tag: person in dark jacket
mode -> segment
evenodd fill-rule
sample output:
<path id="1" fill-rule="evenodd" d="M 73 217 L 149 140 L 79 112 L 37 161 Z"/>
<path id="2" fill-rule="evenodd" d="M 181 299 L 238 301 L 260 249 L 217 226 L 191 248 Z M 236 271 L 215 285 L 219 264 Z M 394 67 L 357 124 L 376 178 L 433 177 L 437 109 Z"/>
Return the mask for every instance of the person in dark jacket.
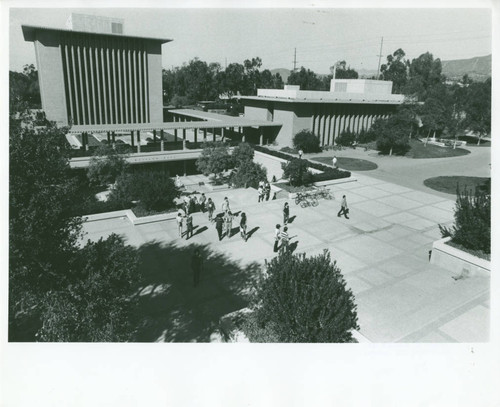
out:
<path id="1" fill-rule="evenodd" d="M 350 212 L 349 211 L 347 204 L 346 197 L 344 194 L 342 200 L 341 204 L 341 208 L 337 215 L 339 217 L 343 214 L 346 219 L 348 219 L 350 218 L 346 215 Z"/>
<path id="2" fill-rule="evenodd" d="M 222 239 L 223 234 L 223 226 L 224 222 L 222 216 L 219 215 L 221 214 L 218 214 L 215 219 L 215 226 L 218 233 L 219 241 L 223 240 Z"/>
<path id="3" fill-rule="evenodd" d="M 285 226 L 287 225 L 289 218 L 289 206 L 287 202 L 285 202 L 283 209 L 283 222 Z"/>
<path id="4" fill-rule="evenodd" d="M 241 236 L 245 241 L 246 243 L 247 239 L 247 232 L 246 234 L 247 226 L 247 218 L 245 213 L 244 212 L 241 214 L 240 227 L 240 232 Z"/>

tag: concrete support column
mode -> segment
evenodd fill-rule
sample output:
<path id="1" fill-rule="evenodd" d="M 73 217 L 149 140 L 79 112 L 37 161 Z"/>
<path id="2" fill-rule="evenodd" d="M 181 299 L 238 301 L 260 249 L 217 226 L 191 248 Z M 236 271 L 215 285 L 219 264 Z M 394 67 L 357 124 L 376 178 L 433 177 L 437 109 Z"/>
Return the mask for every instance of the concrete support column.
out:
<path id="1" fill-rule="evenodd" d="M 112 145 L 113 149 L 117 149 L 116 148 L 115 132 L 112 132 L 111 136 L 112 140 Z"/>
<path id="2" fill-rule="evenodd" d="M 184 160 L 183 163 L 183 173 L 185 177 L 187 175 L 186 164 L 186 160 Z"/>
<path id="3" fill-rule="evenodd" d="M 203 129 L 203 141 L 205 144 L 207 137 L 207 129 Z"/>
<path id="4" fill-rule="evenodd" d="M 213 141 L 215 142 L 216 141 L 216 137 L 215 128 L 211 129 L 213 130 Z"/>
<path id="5" fill-rule="evenodd" d="M 134 133 L 135 132 L 131 131 L 131 146 L 133 147 L 135 146 L 134 139 Z"/>
<path id="6" fill-rule="evenodd" d="M 153 140 L 155 144 L 157 140 L 157 137 L 156 130 L 153 130 Z"/>
<path id="7" fill-rule="evenodd" d="M 107 135 L 107 140 L 108 146 L 111 142 L 111 140 L 110 133 L 108 130 Z"/>
<path id="8" fill-rule="evenodd" d="M 140 153 L 141 151 L 140 135 L 140 131 L 138 130 L 136 131 L 137 135 L 137 152 Z"/>
<path id="9" fill-rule="evenodd" d="M 174 142 L 177 143 L 178 139 L 178 130 L 176 129 L 174 129 Z"/>
<path id="10" fill-rule="evenodd" d="M 164 133 L 163 129 L 161 130 L 160 131 L 160 150 L 163 151 L 164 151 Z"/>
<path id="11" fill-rule="evenodd" d="M 259 143 L 262 147 L 263 143 L 263 130 L 264 129 L 260 128 L 260 134 Z"/>
<path id="12" fill-rule="evenodd" d="M 182 149 L 185 150 L 186 148 L 186 129 L 183 129 L 183 134 L 182 141 L 183 145 Z"/>
<path id="13" fill-rule="evenodd" d="M 221 137 L 222 141 L 225 141 L 225 129 L 223 126 L 221 129 Z"/>
<path id="14" fill-rule="evenodd" d="M 194 131 L 194 142 L 197 143 L 197 135 L 198 129 L 195 128 Z"/>

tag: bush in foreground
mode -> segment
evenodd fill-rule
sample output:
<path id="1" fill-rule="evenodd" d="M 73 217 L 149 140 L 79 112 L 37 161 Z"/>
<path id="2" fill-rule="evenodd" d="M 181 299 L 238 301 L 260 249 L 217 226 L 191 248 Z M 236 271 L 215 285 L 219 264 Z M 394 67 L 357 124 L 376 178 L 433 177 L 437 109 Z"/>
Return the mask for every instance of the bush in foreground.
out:
<path id="1" fill-rule="evenodd" d="M 123 156 L 115 149 L 107 145 L 99 146 L 90 160 L 89 166 L 87 169 L 87 176 L 91 185 L 99 186 L 103 186 L 114 183 L 119 175 L 123 174 L 128 169 L 128 164 Z"/>
<path id="2" fill-rule="evenodd" d="M 455 212 L 455 223 L 451 229 L 439 225 L 443 237 L 451 236 L 452 242 L 461 245 L 466 249 L 482 251 L 487 254 L 491 254 L 491 201 L 490 192 L 487 185 L 486 188 L 476 188 L 475 193 L 464 189 L 461 193 L 457 186 L 457 196 Z"/>
<path id="3" fill-rule="evenodd" d="M 306 130 L 302 130 L 293 137 L 293 144 L 296 150 L 302 150 L 306 153 L 320 152 L 321 151 L 319 139 L 310 131 Z"/>
<path id="4" fill-rule="evenodd" d="M 342 343 L 352 341 L 351 329 L 358 329 L 356 307 L 351 290 L 346 288 L 346 284 L 339 268 L 331 260 L 329 252 L 325 250 L 322 254 L 307 258 L 297 255 L 284 255 L 274 258 L 271 262 L 268 269 L 268 277 L 260 282 L 257 287 L 254 307 L 259 327 L 272 330 L 279 342 L 338 342 Z"/>

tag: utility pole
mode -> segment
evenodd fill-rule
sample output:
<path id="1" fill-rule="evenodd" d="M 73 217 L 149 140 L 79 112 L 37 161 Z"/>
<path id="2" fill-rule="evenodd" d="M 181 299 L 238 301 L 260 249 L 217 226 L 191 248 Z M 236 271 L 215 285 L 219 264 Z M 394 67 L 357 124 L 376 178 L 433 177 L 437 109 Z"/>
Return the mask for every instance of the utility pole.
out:
<path id="1" fill-rule="evenodd" d="M 382 54 L 383 38 L 384 37 L 381 37 L 381 41 L 380 52 L 378 56 L 379 56 L 378 66 L 377 73 L 377 79 L 379 79 L 380 73 L 380 65 Z"/>
<path id="2" fill-rule="evenodd" d="M 294 58 L 293 65 L 294 63 L 293 68 L 293 72 L 297 71 L 296 70 L 296 47 L 294 50 Z"/>

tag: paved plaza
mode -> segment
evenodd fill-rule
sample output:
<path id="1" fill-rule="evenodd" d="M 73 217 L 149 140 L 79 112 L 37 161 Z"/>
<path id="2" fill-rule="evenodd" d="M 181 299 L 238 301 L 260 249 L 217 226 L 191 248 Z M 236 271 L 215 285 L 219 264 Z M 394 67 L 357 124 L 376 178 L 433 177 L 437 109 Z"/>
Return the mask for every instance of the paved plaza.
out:
<path id="1" fill-rule="evenodd" d="M 361 334 L 370 342 L 474 342 L 489 341 L 489 277 L 479 276 L 458 280 L 451 278 L 456 274 L 429 264 L 429 252 L 433 242 L 441 237 L 437 224 L 451 225 L 453 220 L 454 199 L 411 189 L 356 172 L 356 181 L 331 186 L 335 200 L 320 200 L 317 207 L 301 208 L 290 201 L 292 223 L 288 227 L 295 253 L 317 254 L 328 248 L 355 295 Z M 146 322 L 138 337 L 140 341 L 208 341 L 221 316 L 246 306 L 252 283 L 259 273 L 259 266 L 273 257 L 273 232 L 276 223 L 282 224 L 283 198 L 258 204 L 256 191 L 252 188 L 223 190 L 209 193 L 219 210 L 224 196 L 228 196 L 233 213 L 243 211 L 247 214 L 250 237 L 246 243 L 238 235 L 239 216 L 233 220 L 234 235 L 219 242 L 215 228 L 202 213 L 194 214 L 195 235 L 189 240 L 179 239 L 175 219 L 133 226 L 126 217 L 84 223 L 86 238 L 94 240 L 114 232 L 123 236 L 127 243 L 139 248 L 141 255 L 141 266 L 146 278 L 141 296 L 148 299 L 144 316 Z M 202 247 L 207 260 L 200 287 L 193 288 L 190 266 L 190 256 L 195 246 Z M 350 209 L 350 219 L 337 218 L 341 198 L 345 193 Z M 196 189 L 200 176 L 188 177 L 192 189 Z"/>

